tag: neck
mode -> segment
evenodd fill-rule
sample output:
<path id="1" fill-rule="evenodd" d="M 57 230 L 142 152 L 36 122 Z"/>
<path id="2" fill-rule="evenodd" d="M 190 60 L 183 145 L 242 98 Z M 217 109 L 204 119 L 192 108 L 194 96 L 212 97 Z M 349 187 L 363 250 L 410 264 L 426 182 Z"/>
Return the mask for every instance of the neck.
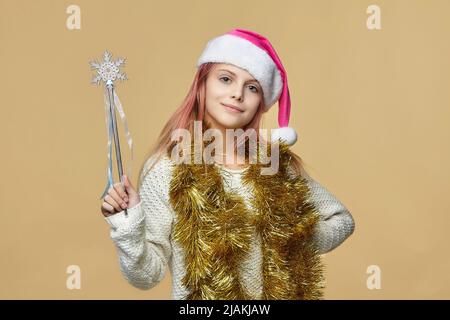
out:
<path id="1" fill-rule="evenodd" d="M 207 121 L 207 128 L 212 129 L 219 130 L 221 134 L 222 138 L 222 153 L 218 150 L 216 153 L 215 162 L 232 168 L 241 167 L 245 164 L 245 156 L 238 156 L 236 141 L 234 143 L 234 148 L 230 141 L 230 147 L 227 147 L 227 137 L 226 130 L 232 128 L 227 128 L 215 122 Z M 230 160 L 226 159 L 229 158 Z"/>

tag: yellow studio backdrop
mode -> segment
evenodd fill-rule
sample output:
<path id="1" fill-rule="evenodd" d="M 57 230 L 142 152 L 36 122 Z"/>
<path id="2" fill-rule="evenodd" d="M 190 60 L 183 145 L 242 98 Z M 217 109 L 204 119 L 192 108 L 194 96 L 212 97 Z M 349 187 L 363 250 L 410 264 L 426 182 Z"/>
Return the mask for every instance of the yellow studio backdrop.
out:
<path id="1" fill-rule="evenodd" d="M 238 1 L 36 1 L 0 0 L 1 169 L 0 299 L 170 299 L 171 276 L 168 271 L 162 282 L 147 292 L 130 286 L 121 275 L 114 245 L 109 236 L 109 226 L 100 212 L 100 196 L 106 182 L 106 136 L 102 88 L 89 84 L 93 74 L 88 62 L 101 56 L 106 48 L 115 56 L 128 58 L 124 71 L 130 79 L 116 86 L 124 107 L 135 148 L 131 179 L 134 185 L 144 157 L 165 123 L 184 98 L 195 75 L 197 59 L 209 39 L 235 28 L 250 29 L 265 35 L 275 47 L 288 74 L 292 105 L 290 125 L 299 132 L 299 140 L 293 148 L 304 160 L 311 175 L 345 204 L 355 219 L 355 233 L 338 248 L 324 256 L 327 285 L 324 299 L 450 299 L 449 216 L 450 150 L 448 146 L 450 135 L 450 41 L 450 2 L 417 0 L 269 1 L 248 2 Z M 277 104 L 264 117 L 263 127 L 276 128 Z M 125 169 L 130 162 L 120 121 L 119 129 Z M 75 270 L 79 274 L 81 287 L 71 289 L 68 280 Z M 373 7 L 378 8 L 379 28 L 374 27 Z"/>

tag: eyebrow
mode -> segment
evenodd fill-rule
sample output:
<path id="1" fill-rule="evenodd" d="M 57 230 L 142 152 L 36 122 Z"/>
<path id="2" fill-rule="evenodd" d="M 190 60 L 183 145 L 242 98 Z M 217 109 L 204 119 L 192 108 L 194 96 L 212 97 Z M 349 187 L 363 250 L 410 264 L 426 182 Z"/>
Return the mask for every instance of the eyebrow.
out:
<path id="1" fill-rule="evenodd" d="M 235 76 L 236 76 L 236 74 L 229 70 L 225 69 L 219 69 L 216 71 L 225 71 L 230 73 Z M 255 79 L 251 79 L 246 81 L 247 82 L 253 82 L 257 84 L 258 84 L 257 80 Z"/>

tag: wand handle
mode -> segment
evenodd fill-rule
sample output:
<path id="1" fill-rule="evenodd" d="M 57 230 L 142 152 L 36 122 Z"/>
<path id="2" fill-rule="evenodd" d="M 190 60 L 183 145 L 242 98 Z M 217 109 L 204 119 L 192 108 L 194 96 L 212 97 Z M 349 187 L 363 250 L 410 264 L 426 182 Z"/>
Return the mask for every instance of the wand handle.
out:
<path id="1" fill-rule="evenodd" d="M 108 91 L 109 105 L 110 113 L 112 124 L 114 136 L 114 141 L 116 157 L 119 176 L 122 184 L 123 186 L 123 171 L 121 155 L 120 144 L 118 132 L 116 123 L 117 123 L 116 119 L 116 115 L 115 113 L 113 93 L 114 87 L 112 83 L 110 83 L 106 85 Z M 128 215 L 127 209 L 125 207 L 124 211 L 126 216 Z"/>

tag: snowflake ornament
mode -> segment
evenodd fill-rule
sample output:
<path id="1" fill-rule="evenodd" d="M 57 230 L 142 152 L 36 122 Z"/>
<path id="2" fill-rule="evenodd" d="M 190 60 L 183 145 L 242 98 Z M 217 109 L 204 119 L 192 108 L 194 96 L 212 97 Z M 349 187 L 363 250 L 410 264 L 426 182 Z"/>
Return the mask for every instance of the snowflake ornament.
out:
<path id="1" fill-rule="evenodd" d="M 119 67 L 125 64 L 125 58 L 119 58 L 115 61 L 111 61 L 112 54 L 105 50 L 103 57 L 104 61 L 100 63 L 96 61 L 90 61 L 91 69 L 97 70 L 97 74 L 93 78 L 91 82 L 98 85 L 102 81 L 109 85 L 113 83 L 117 79 L 122 80 L 127 80 L 127 77 L 125 73 L 120 73 Z"/>

